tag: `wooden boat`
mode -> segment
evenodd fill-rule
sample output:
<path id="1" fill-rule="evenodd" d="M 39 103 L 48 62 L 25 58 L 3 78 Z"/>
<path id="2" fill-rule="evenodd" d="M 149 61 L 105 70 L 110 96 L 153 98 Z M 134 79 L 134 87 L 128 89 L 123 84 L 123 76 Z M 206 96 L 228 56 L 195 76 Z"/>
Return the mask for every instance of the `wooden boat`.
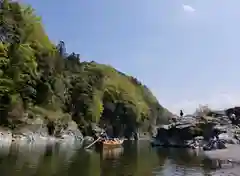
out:
<path id="1" fill-rule="evenodd" d="M 123 139 L 106 139 L 98 142 L 101 147 L 104 148 L 118 148 L 122 147 L 122 145 L 124 141 Z"/>

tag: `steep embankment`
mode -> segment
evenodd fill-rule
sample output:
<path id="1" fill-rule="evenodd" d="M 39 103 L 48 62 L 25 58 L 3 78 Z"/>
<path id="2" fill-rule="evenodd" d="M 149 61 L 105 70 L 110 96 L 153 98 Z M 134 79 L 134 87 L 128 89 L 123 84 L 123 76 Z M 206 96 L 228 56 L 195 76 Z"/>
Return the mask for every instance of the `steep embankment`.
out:
<path id="1" fill-rule="evenodd" d="M 1 36 L 0 49 L 0 104 L 1 108 L 0 113 L 1 118 L 0 123 L 13 129 L 26 125 L 29 120 L 32 121 L 37 118 L 44 119 L 44 124 L 48 124 L 49 132 L 56 134 L 56 129 L 66 129 L 72 118 L 86 134 L 90 132 L 86 128 L 93 122 L 102 124 L 113 127 L 114 134 L 118 135 L 122 132 L 129 131 L 133 131 L 138 127 L 147 128 L 156 122 L 167 121 L 172 114 L 161 106 L 148 88 L 133 77 L 124 74 L 116 70 L 110 66 L 99 64 L 95 62 L 80 62 L 79 54 L 73 53 L 69 55 L 65 53 L 65 47 L 64 42 L 60 42 L 57 46 L 53 45 L 49 40 L 43 29 L 39 18 L 33 12 L 35 11 L 30 7 L 19 6 L 19 2 L 5 1 L 1 6 L 1 17 L 4 22 L 0 29 Z"/>

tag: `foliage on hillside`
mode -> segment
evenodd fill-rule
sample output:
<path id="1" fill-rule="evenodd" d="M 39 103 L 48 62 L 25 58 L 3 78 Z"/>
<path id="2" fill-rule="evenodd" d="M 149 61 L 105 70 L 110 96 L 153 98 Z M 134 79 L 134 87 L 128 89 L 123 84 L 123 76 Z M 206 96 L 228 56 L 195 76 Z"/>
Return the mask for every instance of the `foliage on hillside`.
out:
<path id="1" fill-rule="evenodd" d="M 112 124 L 116 123 L 134 126 L 145 123 L 149 124 L 162 119 L 167 119 L 171 114 L 159 104 L 157 100 L 146 86 L 142 85 L 137 79 L 119 72 L 110 66 L 99 64 L 95 62 L 80 62 L 80 55 L 73 53 L 69 55 L 65 52 L 65 45 L 62 41 L 56 46 L 50 42 L 42 27 L 40 18 L 35 15 L 33 9 L 29 6 L 22 6 L 15 2 L 8 0 L 4 0 L 1 6 L 0 18 L 3 24 L 0 28 L 0 104 L 1 108 L 0 113 L 1 124 L 8 124 L 13 121 L 18 121 L 25 118 L 28 111 L 27 118 L 31 115 L 36 117 L 36 113 L 49 118 L 53 113 L 46 112 L 55 112 L 62 114 L 70 114 L 75 121 L 80 124 L 89 124 L 89 122 L 99 122 L 100 119 L 107 120 Z M 55 118 L 61 118 L 60 114 Z M 41 111 L 47 113 L 37 113 Z"/>

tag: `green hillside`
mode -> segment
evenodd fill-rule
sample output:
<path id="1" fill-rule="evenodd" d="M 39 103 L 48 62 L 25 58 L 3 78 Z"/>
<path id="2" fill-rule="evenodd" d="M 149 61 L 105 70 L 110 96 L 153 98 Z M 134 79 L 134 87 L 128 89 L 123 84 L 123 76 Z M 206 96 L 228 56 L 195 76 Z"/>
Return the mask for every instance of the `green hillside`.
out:
<path id="1" fill-rule="evenodd" d="M 133 77 L 123 74 L 112 67 L 94 62 L 82 62 L 79 54 L 72 53 L 70 54 L 65 53 L 65 45 L 62 41 L 56 46 L 50 42 L 42 27 L 40 18 L 35 15 L 33 9 L 28 6 L 23 6 L 16 2 L 8 0 L 4 0 L 1 9 L 1 20 L 4 22 L 0 29 L 1 36 L 0 41 L 0 123 L 14 128 L 17 124 L 24 123 L 25 119 L 38 117 L 47 118 L 53 121 L 66 120 L 72 119 L 78 123 L 80 127 L 84 127 L 93 122 L 111 125 L 117 124 L 123 128 L 134 128 L 138 126 L 147 128 L 156 122 L 166 122 L 171 115 L 168 111 L 159 104 L 157 100 L 148 88 Z"/>

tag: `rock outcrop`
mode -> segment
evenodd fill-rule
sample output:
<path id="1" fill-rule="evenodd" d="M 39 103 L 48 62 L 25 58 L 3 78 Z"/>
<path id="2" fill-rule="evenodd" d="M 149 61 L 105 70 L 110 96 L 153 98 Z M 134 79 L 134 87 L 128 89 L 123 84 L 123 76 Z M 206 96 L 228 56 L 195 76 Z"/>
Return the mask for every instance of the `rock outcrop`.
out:
<path id="1" fill-rule="evenodd" d="M 64 128 L 59 128 L 61 129 L 55 128 L 54 134 L 49 134 L 48 126 L 47 125 L 41 118 L 33 120 L 27 120 L 28 123 L 20 126 L 12 130 L 5 128 L 0 129 L 0 140 L 3 146 L 4 145 L 11 145 L 12 142 L 17 143 L 23 143 L 27 144 L 32 143 L 48 143 L 65 142 L 72 143 L 77 142 L 81 143 L 83 140 L 83 136 L 81 132 L 79 130 L 77 124 L 73 121 L 68 122 L 67 126 Z"/>
<path id="2" fill-rule="evenodd" d="M 217 135 L 219 139 L 225 143 L 229 143 L 234 144 L 239 143 L 237 138 L 237 134 L 239 130 L 238 126 L 234 125 L 231 120 L 228 116 L 223 115 L 219 116 L 212 117 L 208 116 L 202 117 L 194 117 L 196 116 L 189 117 L 177 118 L 175 121 L 168 125 L 159 126 L 157 129 L 157 133 L 154 137 L 154 141 L 156 145 L 176 146 L 183 147 L 189 147 L 192 140 L 195 142 L 197 137 L 202 137 L 203 139 L 199 144 L 203 145 L 207 143 Z"/>

